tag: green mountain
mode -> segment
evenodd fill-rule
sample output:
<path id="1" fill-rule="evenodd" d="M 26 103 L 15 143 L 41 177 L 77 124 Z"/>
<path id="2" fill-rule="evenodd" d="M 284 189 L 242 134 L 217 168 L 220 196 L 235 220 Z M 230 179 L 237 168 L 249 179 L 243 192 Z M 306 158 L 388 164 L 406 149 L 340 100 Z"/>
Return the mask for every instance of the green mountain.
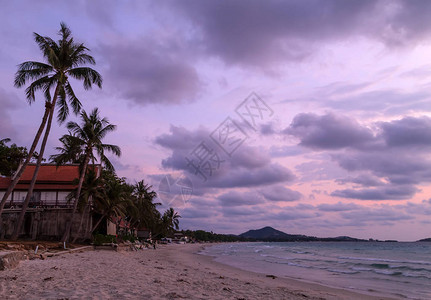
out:
<path id="1" fill-rule="evenodd" d="M 347 236 L 343 236 L 330 238 L 320 238 L 312 236 L 301 235 L 295 234 L 288 234 L 284 232 L 275 229 L 271 227 L 267 226 L 260 229 L 254 230 L 250 230 L 239 235 L 239 237 L 247 240 L 254 241 L 366 241 L 360 239 L 352 238 Z"/>

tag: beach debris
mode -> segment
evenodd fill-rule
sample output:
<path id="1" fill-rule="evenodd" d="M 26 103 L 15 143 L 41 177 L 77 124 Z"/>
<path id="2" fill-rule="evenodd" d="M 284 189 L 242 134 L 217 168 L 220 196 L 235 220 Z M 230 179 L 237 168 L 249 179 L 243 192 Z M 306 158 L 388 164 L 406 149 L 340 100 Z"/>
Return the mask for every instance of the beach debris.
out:
<path id="1" fill-rule="evenodd" d="M 275 279 L 278 277 L 274 275 L 266 275 L 266 277 L 270 278 Z"/>
<path id="2" fill-rule="evenodd" d="M 227 287 L 222 288 L 224 289 L 222 290 L 227 291 L 231 292 L 231 289 Z"/>
<path id="3" fill-rule="evenodd" d="M 224 279 L 226 277 L 222 276 L 217 277 L 220 279 Z"/>
<path id="4" fill-rule="evenodd" d="M 153 268 L 160 269 L 166 269 L 163 267 L 156 266 Z"/>
<path id="5" fill-rule="evenodd" d="M 52 267 L 50 269 L 56 270 L 60 269 L 56 266 Z"/>
<path id="6" fill-rule="evenodd" d="M 175 292 L 171 292 L 165 295 L 165 297 L 169 299 L 182 298 L 187 298 Z"/>
<path id="7" fill-rule="evenodd" d="M 16 276 L 12 276 L 14 277 L 6 277 L 3 279 L 8 280 L 12 281 L 17 280 L 18 277 Z"/>
<path id="8" fill-rule="evenodd" d="M 49 276 L 51 277 L 47 277 L 42 280 L 44 281 L 49 281 L 53 279 L 55 277 Z"/>
<path id="9" fill-rule="evenodd" d="M 189 282 L 185 280 L 180 278 L 181 279 L 177 279 L 177 282 L 182 282 L 189 283 Z"/>

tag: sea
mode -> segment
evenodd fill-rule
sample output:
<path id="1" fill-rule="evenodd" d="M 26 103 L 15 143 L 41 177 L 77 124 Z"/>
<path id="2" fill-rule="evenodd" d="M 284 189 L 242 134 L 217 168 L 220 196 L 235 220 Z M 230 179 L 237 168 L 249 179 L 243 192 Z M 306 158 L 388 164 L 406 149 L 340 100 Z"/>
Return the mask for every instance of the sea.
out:
<path id="1" fill-rule="evenodd" d="M 254 243 L 241 243 L 219 244 L 205 248 L 200 254 L 212 256 L 218 262 L 249 271 L 281 277 L 293 278 L 328 286 L 342 288 L 373 295 L 386 296 L 403 299 L 431 299 L 431 242 L 425 242 L 279 242 L 263 243 L 258 242 Z"/>

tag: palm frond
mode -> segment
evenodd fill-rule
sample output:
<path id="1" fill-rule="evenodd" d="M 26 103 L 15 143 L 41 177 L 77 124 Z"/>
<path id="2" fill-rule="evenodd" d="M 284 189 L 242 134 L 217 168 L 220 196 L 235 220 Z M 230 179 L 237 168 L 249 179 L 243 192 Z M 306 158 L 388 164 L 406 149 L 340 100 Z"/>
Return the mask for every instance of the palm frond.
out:
<path id="1" fill-rule="evenodd" d="M 99 88 L 101 88 L 103 80 L 101 75 L 96 71 L 91 68 L 87 67 L 77 67 L 79 68 L 74 68 L 67 71 L 68 74 L 72 77 L 79 80 L 83 80 L 83 84 L 85 89 L 90 89 L 92 86 L 92 84 L 96 84 Z"/>
<path id="2" fill-rule="evenodd" d="M 103 149 L 108 151 L 119 157 L 120 155 L 121 157 L 121 151 L 120 147 L 116 145 L 106 144 L 102 144 L 101 146 Z"/>
<path id="3" fill-rule="evenodd" d="M 67 95 L 68 95 L 69 101 L 75 114 L 78 114 L 80 111 L 82 107 L 82 105 L 78 98 L 76 96 L 69 82 L 67 82 L 64 87 Z"/>
<path id="4" fill-rule="evenodd" d="M 38 79 L 43 76 L 53 71 L 52 67 L 46 64 L 32 61 L 28 61 L 18 65 L 18 71 L 15 73 L 14 86 L 18 88 L 22 87 L 29 80 L 33 80 Z"/>
<path id="5" fill-rule="evenodd" d="M 35 92 L 38 90 L 44 90 L 48 88 L 52 85 L 52 78 L 49 77 L 51 76 L 45 76 L 43 77 L 38 79 L 30 84 L 30 85 L 26 90 L 26 96 L 30 105 L 35 99 Z"/>
<path id="6" fill-rule="evenodd" d="M 57 105 L 59 108 L 59 110 L 57 115 L 57 119 L 60 124 L 64 122 L 69 114 L 69 110 L 66 99 L 66 93 L 63 85 L 62 85 L 59 87 Z"/>

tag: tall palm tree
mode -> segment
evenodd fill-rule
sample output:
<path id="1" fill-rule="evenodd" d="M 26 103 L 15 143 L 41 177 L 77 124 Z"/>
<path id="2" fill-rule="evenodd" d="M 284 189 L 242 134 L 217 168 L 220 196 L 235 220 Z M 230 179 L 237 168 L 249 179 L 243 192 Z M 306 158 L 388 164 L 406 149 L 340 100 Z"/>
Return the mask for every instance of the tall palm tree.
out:
<path id="1" fill-rule="evenodd" d="M 50 130 L 56 105 L 60 108 L 57 117 L 60 123 L 65 121 L 69 113 L 68 102 L 76 115 L 81 110 L 81 103 L 75 94 L 69 81 L 69 77 L 83 81 L 83 85 L 85 89 L 90 89 L 94 83 L 101 89 L 102 81 L 102 77 L 98 72 L 84 65 L 89 64 L 94 65 L 95 61 L 93 57 L 88 54 L 89 49 L 81 43 L 76 43 L 71 35 L 70 30 L 63 22 L 59 31 L 60 39 L 56 42 L 51 38 L 34 33 L 35 40 L 43 54 L 45 62 L 28 61 L 19 65 L 15 77 L 14 85 L 19 88 L 24 86 L 29 81 L 33 82 L 26 88 L 26 95 L 29 105 L 35 101 L 35 92 L 40 90 L 43 91 L 45 98 L 45 112 L 40 125 L 26 159 L 21 167 L 16 173 L 15 177 L 4 196 L 0 204 L 0 218 L 3 211 L 6 200 L 14 189 L 31 158 L 46 124 L 46 127 L 33 177 L 20 215 L 18 224 L 22 223 L 26 209 L 31 198 L 37 176 L 43 156 Z M 51 90 L 54 89 L 53 97 L 51 99 Z"/>
<path id="2" fill-rule="evenodd" d="M 83 162 L 81 169 L 79 181 L 74 202 L 71 220 L 66 226 L 66 230 L 61 241 L 67 241 L 69 237 L 74 215 L 75 215 L 84 179 L 90 159 L 98 161 L 94 153 L 94 150 L 106 169 L 113 170 L 113 166 L 105 155 L 106 151 L 110 152 L 117 156 L 121 156 L 121 150 L 117 145 L 105 144 L 102 141 L 105 136 L 116 129 L 116 125 L 110 124 L 107 118 L 100 118 L 99 111 L 96 107 L 89 116 L 84 110 L 80 115 L 82 123 L 82 126 L 75 122 L 68 122 L 67 127 L 71 134 L 63 136 L 64 140 L 71 141 L 75 145 L 79 145 L 84 153 Z"/>

